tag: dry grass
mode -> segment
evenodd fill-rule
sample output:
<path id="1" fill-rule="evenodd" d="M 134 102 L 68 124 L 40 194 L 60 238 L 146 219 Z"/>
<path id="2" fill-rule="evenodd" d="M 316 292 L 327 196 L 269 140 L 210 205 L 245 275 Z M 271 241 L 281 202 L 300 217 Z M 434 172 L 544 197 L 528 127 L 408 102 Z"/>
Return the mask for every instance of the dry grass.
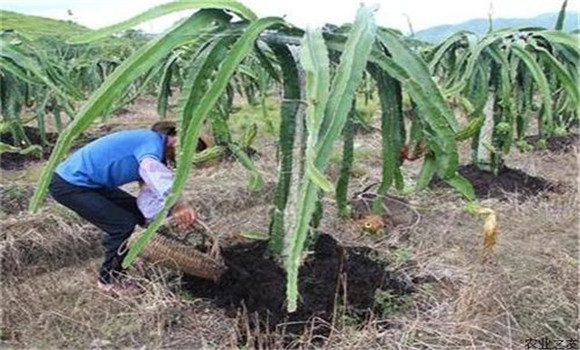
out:
<path id="1" fill-rule="evenodd" d="M 114 298 L 99 292 L 95 287 L 96 279 L 94 272 L 98 265 L 98 261 L 88 261 L 84 268 L 71 267 L 40 276 L 18 284 L 13 284 L 2 287 L 2 304 L 3 314 L 2 337 L 5 345 L 26 348 L 44 348 L 48 346 L 56 348 L 95 348 L 110 349 L 124 347 L 137 348 L 146 343 L 150 348 L 212 348 L 219 344 L 235 344 L 236 335 L 232 326 L 233 320 L 226 318 L 221 311 L 211 307 L 209 303 L 200 299 L 187 301 L 187 296 L 177 295 L 171 291 L 175 282 L 162 273 L 152 277 L 148 280 L 141 280 L 146 291 L 143 295 L 131 298 Z"/>
<path id="2" fill-rule="evenodd" d="M 80 264 L 88 258 L 95 257 L 101 253 L 100 244 L 101 232 L 91 225 L 84 223 L 71 212 L 60 207 L 55 206 L 39 215 L 32 215 L 24 213 L 9 216 L 0 223 L 0 242 L 1 274 L 3 280 L 27 277 L 55 270 L 73 264 Z"/>
<path id="3" fill-rule="evenodd" d="M 421 210 L 422 220 L 409 236 L 396 232 L 378 245 L 357 233 L 356 228 L 336 221 L 329 225 L 343 236 L 354 241 L 368 240 L 368 244 L 385 251 L 393 247 L 407 247 L 418 266 L 418 274 L 432 277 L 438 282 L 423 284 L 421 292 L 412 297 L 412 306 L 385 320 L 389 325 L 386 330 L 371 323 L 359 331 L 346 327 L 326 344 L 331 348 L 445 349 L 450 348 L 474 348 L 515 349 L 522 348 L 527 338 L 578 339 L 579 322 L 578 317 L 578 240 L 577 153 L 555 155 L 548 153 L 520 154 L 516 153 L 508 158 L 508 165 L 570 186 L 568 193 L 543 195 L 519 203 L 513 195 L 507 201 L 485 200 L 480 203 L 499 212 L 500 237 L 492 262 L 485 261 L 482 255 L 482 222 L 464 211 L 456 194 L 446 190 L 429 191 L 413 199 Z"/>
<path id="4" fill-rule="evenodd" d="M 225 214 L 232 214 L 243 211 L 256 206 L 263 206 L 271 203 L 275 188 L 275 183 L 271 176 L 265 176 L 266 183 L 260 191 L 254 192 L 247 189 L 246 182 L 247 171 L 237 162 L 222 162 L 221 166 L 204 169 L 195 169 L 192 176 L 195 180 L 188 184 L 183 195 L 191 205 L 195 207 L 202 217 L 209 222 L 223 218 Z"/>
<path id="5" fill-rule="evenodd" d="M 536 197 L 521 203 L 513 196 L 503 201 L 492 199 L 481 201 L 481 205 L 494 209 L 499 215 L 499 239 L 491 262 L 482 257 L 482 220 L 465 212 L 458 195 L 447 189 L 432 190 L 413 196 L 410 201 L 421 211 L 421 222 L 411 230 L 395 229 L 387 236 L 378 239 L 364 235 L 354 222 L 337 218 L 334 200 L 325 200 L 325 217 L 321 228 L 345 244 L 371 246 L 377 250 L 377 258 L 412 269 L 413 275 L 424 282 L 403 307 L 388 315 L 377 315 L 364 325 L 355 325 L 346 317 L 337 319 L 329 336 L 324 341 L 308 332 L 288 345 L 303 348 L 321 347 L 335 349 L 521 349 L 529 337 L 559 339 L 578 338 L 578 253 L 578 200 L 577 193 L 578 153 L 554 154 L 546 152 L 527 154 L 515 152 L 508 157 L 508 166 L 570 186 L 570 192 Z M 280 348 L 284 345 L 282 333 L 258 332 L 247 327 L 247 315 L 228 317 L 208 301 L 194 298 L 180 291 L 178 275 L 156 268 L 148 269 L 147 278 L 139 278 L 147 292 L 135 300 L 115 299 L 99 293 L 94 287 L 97 260 L 88 260 L 92 255 L 83 252 L 72 262 L 60 262 L 64 255 L 80 249 L 73 244 L 80 237 L 86 238 L 87 228 L 71 217 L 55 212 L 55 204 L 48 204 L 45 215 L 38 217 L 8 215 L 1 223 L 3 252 L 10 246 L 15 255 L 14 261 L 26 261 L 19 255 L 31 246 L 43 247 L 54 253 L 40 257 L 31 264 L 21 263 L 22 268 L 54 264 L 60 269 L 23 279 L 9 278 L 21 272 L 14 268 L 3 271 L 1 337 L 3 346 L 16 348 L 45 347 L 84 348 L 221 348 Z M 185 195 L 215 232 L 234 239 L 244 232 L 266 231 L 276 172 L 273 147 L 271 140 L 259 140 L 263 156 L 256 162 L 268 185 L 261 193 L 247 192 L 245 171 L 238 163 L 223 163 L 218 167 L 195 170 Z M 359 162 L 351 187 L 351 193 L 380 179 L 380 141 L 377 134 L 356 137 L 370 149 Z M 133 108 L 119 120 L 120 127 L 146 115 L 144 126 L 149 124 L 150 105 Z M 403 171 L 412 178 L 420 164 L 411 162 Z M 19 246 L 24 239 L 29 243 Z"/>

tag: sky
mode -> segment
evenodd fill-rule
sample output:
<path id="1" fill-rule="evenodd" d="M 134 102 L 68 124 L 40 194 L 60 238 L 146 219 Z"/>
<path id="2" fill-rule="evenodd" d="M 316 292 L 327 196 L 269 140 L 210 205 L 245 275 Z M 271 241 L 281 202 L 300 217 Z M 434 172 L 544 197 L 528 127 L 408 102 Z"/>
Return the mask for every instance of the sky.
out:
<path id="1" fill-rule="evenodd" d="M 442 24 L 454 24 L 475 18 L 487 18 L 491 8 L 493 18 L 506 18 L 531 17 L 548 12 L 558 12 L 563 0 L 410 0 L 367 0 L 366 4 L 376 4 L 380 7 L 376 14 L 377 23 L 382 26 L 395 28 L 409 33 L 408 18 L 415 31 Z M 168 0 L 51 0 L 0 0 L 0 9 L 59 19 L 70 19 L 90 28 L 95 29 L 116 23 L 138 14 L 154 6 L 168 2 Z M 287 21 L 302 28 L 322 26 L 326 23 L 341 24 L 352 21 L 361 0 L 242 0 L 240 1 L 260 16 L 284 16 Z M 137 28 L 154 33 L 161 32 L 192 11 L 170 15 L 144 24 Z M 580 0 L 568 0 L 568 10 L 580 11 Z"/>

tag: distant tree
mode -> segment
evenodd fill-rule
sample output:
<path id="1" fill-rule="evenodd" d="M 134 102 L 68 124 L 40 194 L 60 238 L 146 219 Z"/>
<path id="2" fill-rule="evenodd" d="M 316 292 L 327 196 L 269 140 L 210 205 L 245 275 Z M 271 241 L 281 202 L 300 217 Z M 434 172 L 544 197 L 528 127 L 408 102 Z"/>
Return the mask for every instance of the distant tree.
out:
<path id="1" fill-rule="evenodd" d="M 123 38 L 128 39 L 135 42 L 147 42 L 151 37 L 150 35 L 142 30 L 138 29 L 128 29 L 124 31 L 119 35 Z"/>

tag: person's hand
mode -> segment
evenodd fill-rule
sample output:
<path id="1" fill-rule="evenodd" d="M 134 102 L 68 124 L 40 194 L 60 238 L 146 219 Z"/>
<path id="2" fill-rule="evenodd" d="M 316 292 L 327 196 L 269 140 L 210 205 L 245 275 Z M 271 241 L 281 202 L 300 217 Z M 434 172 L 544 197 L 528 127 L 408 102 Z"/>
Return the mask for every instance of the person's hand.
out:
<path id="1" fill-rule="evenodd" d="M 182 204 L 177 204 L 174 209 L 172 216 L 173 220 L 179 229 L 184 231 L 193 228 L 193 226 L 197 220 L 197 213 L 190 207 L 186 205 Z"/>

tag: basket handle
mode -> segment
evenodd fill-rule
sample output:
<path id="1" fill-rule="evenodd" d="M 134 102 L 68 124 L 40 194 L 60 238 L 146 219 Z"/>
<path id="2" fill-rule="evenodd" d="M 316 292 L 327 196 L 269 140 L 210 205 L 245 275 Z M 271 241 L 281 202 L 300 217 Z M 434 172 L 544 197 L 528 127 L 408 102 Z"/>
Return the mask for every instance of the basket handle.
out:
<path id="1" fill-rule="evenodd" d="M 199 218 L 196 220 L 196 224 L 197 224 L 203 228 L 206 232 L 207 236 L 211 238 L 213 242 L 209 254 L 211 258 L 221 261 L 221 251 L 218 236 L 209 228 L 207 224 L 200 219 Z"/>
<path id="2" fill-rule="evenodd" d="M 221 250 L 218 237 L 209 227 L 205 222 L 198 218 L 195 223 L 202 227 L 204 229 L 206 237 L 208 237 L 213 241 L 212 246 L 209 253 L 210 257 L 218 261 L 222 262 Z M 126 239 L 119 247 L 117 251 L 117 255 L 123 255 L 128 251 L 130 244 L 129 244 L 131 240 L 135 234 L 135 231 L 131 236 Z M 172 225 L 173 221 L 172 217 L 166 217 L 161 225 Z"/>

